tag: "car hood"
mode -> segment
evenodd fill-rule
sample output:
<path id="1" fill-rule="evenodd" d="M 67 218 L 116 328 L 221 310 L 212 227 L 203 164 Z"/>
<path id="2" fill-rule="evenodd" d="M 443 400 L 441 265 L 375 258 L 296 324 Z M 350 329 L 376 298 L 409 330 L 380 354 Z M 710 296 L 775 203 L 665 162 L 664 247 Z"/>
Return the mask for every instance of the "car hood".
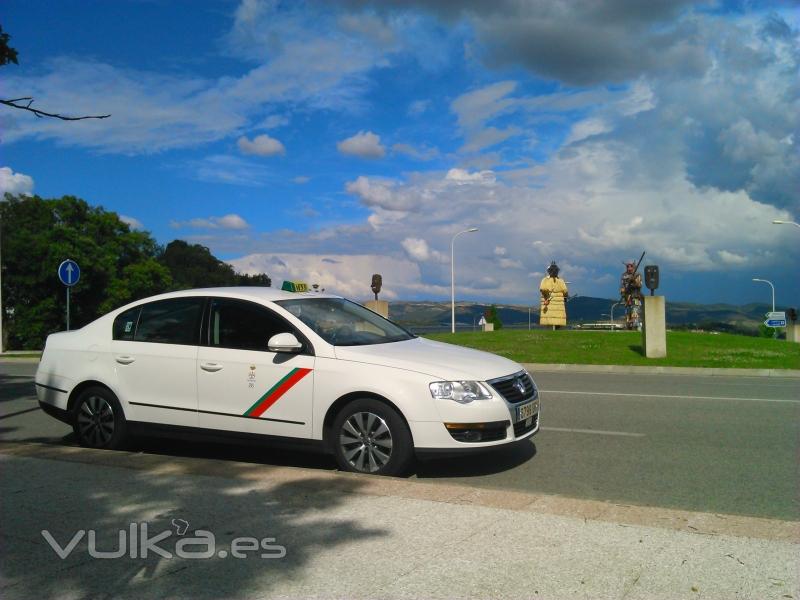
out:
<path id="1" fill-rule="evenodd" d="M 489 353 L 421 338 L 416 338 L 405 341 L 364 346 L 336 346 L 335 352 L 338 359 L 398 368 L 430 375 L 443 380 L 476 380 L 483 381 L 515 373 L 523 369 L 519 364 L 505 358 Z"/>

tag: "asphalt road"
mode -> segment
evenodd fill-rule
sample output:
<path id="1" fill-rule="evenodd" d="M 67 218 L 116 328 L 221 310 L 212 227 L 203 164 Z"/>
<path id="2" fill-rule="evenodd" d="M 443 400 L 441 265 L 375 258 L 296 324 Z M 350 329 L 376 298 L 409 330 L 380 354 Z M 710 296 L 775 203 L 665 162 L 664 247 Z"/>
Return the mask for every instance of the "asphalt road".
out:
<path id="1" fill-rule="evenodd" d="M 800 379 L 781 378 L 543 372 L 534 374 L 543 396 L 542 431 L 530 442 L 480 456 L 421 462 L 414 477 L 496 489 L 520 490 L 630 504 L 794 520 L 800 520 Z M 1 362 L 0 367 L 0 440 L 30 441 L 74 445 L 70 429 L 38 410 L 32 384 L 35 364 Z M 332 461 L 324 456 L 259 447 L 148 440 L 137 440 L 135 448 L 146 453 L 217 458 L 328 470 L 335 469 Z"/>

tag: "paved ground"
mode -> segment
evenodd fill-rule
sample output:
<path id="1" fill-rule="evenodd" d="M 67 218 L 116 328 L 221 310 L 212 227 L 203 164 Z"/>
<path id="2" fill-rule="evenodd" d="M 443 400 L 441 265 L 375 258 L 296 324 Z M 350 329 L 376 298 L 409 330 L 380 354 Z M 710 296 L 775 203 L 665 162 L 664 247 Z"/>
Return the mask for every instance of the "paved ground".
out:
<path id="1" fill-rule="evenodd" d="M 471 458 L 428 461 L 420 465 L 415 476 L 420 479 L 453 482 L 471 486 L 541 493 L 688 510 L 800 520 L 798 460 L 800 445 L 800 379 L 725 377 L 534 372 L 543 396 L 542 420 L 544 429 L 532 442 L 505 451 Z M 74 444 L 68 427 L 44 415 L 36 407 L 31 385 L 34 364 L 0 364 L 0 439 Z M 144 440 L 137 447 L 143 451 L 170 456 L 219 457 L 249 462 L 333 470 L 335 465 L 328 457 L 253 447 L 199 444 Z"/>
<path id="2" fill-rule="evenodd" d="M 465 487 L 206 459 L 96 451 L 61 446 L 0 443 L 0 466 L 3 470 L 0 546 L 0 593 L 5 599 L 50 598 L 375 598 L 720 598 L 784 599 L 798 597 L 798 523 L 641 508 L 523 493 L 474 490 Z M 263 558 L 253 551 L 234 559 L 234 538 L 271 538 L 268 556 L 279 557 L 277 543 L 286 549 L 284 558 Z M 76 532 L 89 529 L 62 561 L 45 541 L 44 530 L 65 551 Z M 181 534 L 202 539 L 184 550 L 210 555 L 203 559 L 176 556 Z M 109 553 L 121 548 L 125 556 L 112 559 L 92 559 L 92 547 Z M 159 537 L 160 556 L 152 547 L 142 559 L 141 539 Z M 140 542 L 130 550 L 131 522 Z"/>
<path id="3" fill-rule="evenodd" d="M 645 375 L 535 373 L 544 397 L 543 419 L 546 429 L 531 443 L 477 459 L 424 462 L 414 477 L 403 480 L 341 474 L 325 457 L 248 447 L 143 441 L 131 452 L 93 451 L 74 447 L 68 428 L 38 411 L 31 392 L 32 364 L 0 363 L 0 594 L 4 598 L 330 597 L 635 598 L 800 598 L 800 527 L 797 510 L 799 401 L 797 380 Z M 122 529 L 126 549 L 131 523 L 147 523 L 150 536 L 171 532 L 158 546 L 174 554 L 183 521 L 190 537 L 199 528 L 215 539 L 214 555 L 206 560 L 159 556 L 151 550 L 148 558 L 91 559 L 88 531 L 64 561 L 46 544 L 43 529 L 63 548 L 77 531 L 95 529 L 94 547 L 107 552 L 118 548 Z M 232 557 L 234 537 L 272 538 L 286 549 L 285 558 Z M 208 549 L 206 543 L 187 547 L 196 552 Z"/>

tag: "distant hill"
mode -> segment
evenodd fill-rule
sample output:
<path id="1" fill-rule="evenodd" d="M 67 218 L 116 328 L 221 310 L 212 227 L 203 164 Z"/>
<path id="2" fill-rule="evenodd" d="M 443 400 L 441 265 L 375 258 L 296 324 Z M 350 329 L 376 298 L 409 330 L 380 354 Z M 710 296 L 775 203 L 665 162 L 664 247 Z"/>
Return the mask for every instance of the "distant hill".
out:
<path id="1" fill-rule="evenodd" d="M 667 301 L 666 312 L 668 325 L 674 328 L 684 327 L 755 334 L 766 313 L 772 308 L 765 304 L 748 304 L 739 306 L 724 304 L 707 305 Z M 441 330 L 450 326 L 450 303 L 429 301 L 390 301 L 390 319 L 417 331 L 430 331 Z M 579 296 L 570 300 L 567 305 L 568 323 L 572 325 L 609 320 L 611 306 L 617 300 Z M 456 302 L 456 320 L 459 329 L 472 329 L 491 304 L 487 303 Z M 497 304 L 498 313 L 505 327 L 528 327 L 529 306 Z M 531 306 L 530 317 L 532 325 L 537 326 L 539 318 L 539 306 Z M 620 321 L 623 313 L 622 307 L 617 305 L 614 310 L 615 320 Z"/>

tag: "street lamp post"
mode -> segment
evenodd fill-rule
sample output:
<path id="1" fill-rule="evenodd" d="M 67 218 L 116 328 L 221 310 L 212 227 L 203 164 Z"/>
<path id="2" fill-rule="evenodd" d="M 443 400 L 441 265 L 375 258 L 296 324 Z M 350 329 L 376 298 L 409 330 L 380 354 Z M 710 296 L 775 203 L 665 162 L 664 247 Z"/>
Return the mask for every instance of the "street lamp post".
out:
<path id="1" fill-rule="evenodd" d="M 451 240 L 451 333 L 455 333 L 455 299 L 454 270 L 454 247 L 455 239 L 460 235 L 464 233 L 469 233 L 478 231 L 478 227 L 473 227 L 466 230 L 460 231 L 454 235 Z"/>
<path id="2" fill-rule="evenodd" d="M 780 220 L 773 220 L 772 223 L 775 224 L 784 224 L 793 225 L 796 227 L 800 228 L 800 224 L 796 222 Z"/>
<path id="3" fill-rule="evenodd" d="M 771 281 L 763 279 L 757 278 L 753 278 L 752 281 L 757 282 L 762 282 L 767 284 L 771 287 L 772 295 L 772 312 L 775 312 L 775 290 L 774 286 Z"/>

